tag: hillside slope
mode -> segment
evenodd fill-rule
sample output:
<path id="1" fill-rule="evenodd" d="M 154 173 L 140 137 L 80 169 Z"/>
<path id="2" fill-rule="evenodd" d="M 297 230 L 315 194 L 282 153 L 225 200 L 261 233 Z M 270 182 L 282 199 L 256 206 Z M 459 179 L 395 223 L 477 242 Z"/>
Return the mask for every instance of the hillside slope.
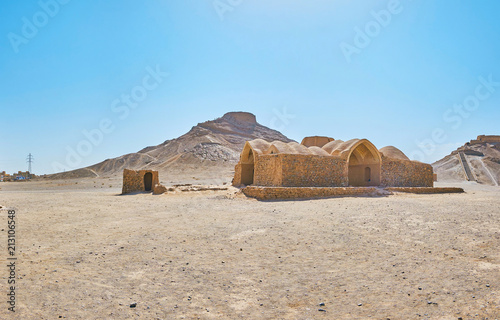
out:
<path id="1" fill-rule="evenodd" d="M 467 180 L 467 176 L 464 170 L 459 153 L 463 153 L 465 159 L 472 173 L 471 180 L 479 183 L 498 186 L 500 183 L 500 137 L 496 136 L 479 136 L 478 139 L 472 140 L 442 159 L 432 164 L 435 173 L 438 173 L 438 181 L 463 181 Z"/>
<path id="2" fill-rule="evenodd" d="M 159 145 L 147 147 L 137 152 L 106 160 L 88 167 L 66 172 L 50 175 L 50 178 L 60 179 L 73 178 L 119 175 L 125 169 L 149 169 L 161 171 L 180 170 L 203 168 L 233 168 L 237 162 L 245 141 L 259 138 L 268 141 L 278 140 L 285 142 L 292 141 L 279 132 L 259 124 L 254 114 L 243 112 L 229 112 L 220 118 L 198 124 L 185 134 L 177 138 L 166 141 Z"/>

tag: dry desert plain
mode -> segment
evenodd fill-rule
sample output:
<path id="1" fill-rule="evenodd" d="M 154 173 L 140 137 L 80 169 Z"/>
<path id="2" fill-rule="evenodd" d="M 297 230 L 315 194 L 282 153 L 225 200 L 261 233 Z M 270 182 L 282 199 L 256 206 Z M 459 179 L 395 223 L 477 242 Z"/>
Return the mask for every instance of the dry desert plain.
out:
<path id="1" fill-rule="evenodd" d="M 121 195 L 121 178 L 115 178 L 0 183 L 0 206 L 16 208 L 16 313 L 9 312 L 7 301 L 7 218 L 4 210 L 0 219 L 1 279 L 0 319 L 379 319 L 500 319 L 500 188 L 467 183 L 453 185 L 463 187 L 467 193 L 422 195 L 400 193 L 382 197 L 352 197 L 291 201 L 259 201 L 247 198 L 232 187 L 221 191 L 182 192 L 178 190 L 161 195 L 141 194 Z"/>

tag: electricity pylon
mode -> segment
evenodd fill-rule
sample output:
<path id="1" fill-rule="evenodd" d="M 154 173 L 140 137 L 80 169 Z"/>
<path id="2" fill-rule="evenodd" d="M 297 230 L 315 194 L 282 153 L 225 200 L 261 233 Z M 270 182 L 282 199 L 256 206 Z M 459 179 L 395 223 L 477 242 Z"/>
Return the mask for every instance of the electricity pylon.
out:
<path id="1" fill-rule="evenodd" d="M 34 158 L 30 152 L 27 158 L 28 166 L 28 177 L 31 178 L 32 168 L 32 162 L 34 162 Z"/>

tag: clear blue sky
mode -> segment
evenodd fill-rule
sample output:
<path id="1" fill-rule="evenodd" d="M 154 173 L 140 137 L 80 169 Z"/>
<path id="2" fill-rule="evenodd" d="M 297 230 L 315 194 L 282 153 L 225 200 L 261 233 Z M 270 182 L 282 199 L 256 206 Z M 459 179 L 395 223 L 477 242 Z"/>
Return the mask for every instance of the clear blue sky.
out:
<path id="1" fill-rule="evenodd" d="M 154 145 L 185 133 L 196 123 L 217 118 L 229 111 L 248 111 L 254 113 L 261 124 L 279 129 L 287 136 L 298 141 L 308 135 L 327 135 L 337 139 L 368 138 L 378 147 L 394 145 L 415 159 L 433 162 L 479 134 L 499 134 L 500 98 L 500 1 L 415 0 L 385 1 L 320 0 L 312 1 L 217 0 L 141 1 L 26 0 L 3 2 L 0 17 L 0 104 L 2 123 L 0 127 L 0 171 L 27 170 L 26 158 L 29 152 L 35 156 L 33 170 L 35 174 L 52 173 L 60 168 L 75 169 Z"/>

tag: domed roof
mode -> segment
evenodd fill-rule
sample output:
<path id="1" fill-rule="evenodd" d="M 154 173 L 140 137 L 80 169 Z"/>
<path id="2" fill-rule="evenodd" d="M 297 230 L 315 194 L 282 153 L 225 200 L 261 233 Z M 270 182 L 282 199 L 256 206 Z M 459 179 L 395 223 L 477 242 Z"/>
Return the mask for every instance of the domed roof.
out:
<path id="1" fill-rule="evenodd" d="M 324 150 L 328 153 L 331 154 L 333 150 L 335 150 L 337 149 L 339 145 L 343 144 L 345 142 L 342 140 L 334 140 L 324 145 L 322 148 Z"/>
<path id="2" fill-rule="evenodd" d="M 316 146 L 312 146 L 308 148 L 313 154 L 321 156 L 330 156 L 330 154 L 321 148 Z"/>
<path id="3" fill-rule="evenodd" d="M 243 149 L 243 153 L 248 154 L 252 150 L 257 154 L 294 154 L 311 155 L 326 156 L 330 156 L 330 154 L 321 148 L 317 147 L 318 146 L 307 147 L 296 142 L 292 142 L 286 143 L 282 141 L 278 141 L 268 142 L 262 139 L 254 139 L 256 140 L 247 141 Z"/>
<path id="4" fill-rule="evenodd" d="M 363 158 L 371 154 L 372 159 L 380 159 L 380 155 L 379 152 L 372 143 L 365 139 L 352 139 L 348 141 L 337 140 L 331 141 L 322 147 L 314 146 L 306 147 L 305 145 L 294 142 L 287 143 L 280 141 L 267 142 L 267 141 L 260 139 L 255 139 L 257 140 L 248 141 L 245 145 L 243 152 L 249 159 L 250 151 L 252 150 L 257 154 L 299 154 L 306 155 L 329 156 L 338 157 L 347 159 L 354 151 Z"/>
<path id="5" fill-rule="evenodd" d="M 256 140 L 247 141 L 246 144 L 249 144 L 252 150 L 253 149 L 255 153 L 262 154 L 267 150 L 268 150 L 271 145 L 270 143 L 262 139 L 254 139 Z"/>
<path id="6" fill-rule="evenodd" d="M 380 149 L 379 150 L 385 157 L 394 159 L 405 160 L 410 160 L 402 151 L 397 148 L 393 146 L 387 146 Z"/>
<path id="7" fill-rule="evenodd" d="M 378 153 L 378 150 L 366 139 L 352 139 L 347 141 L 336 140 L 329 143 L 324 146 L 323 145 L 323 149 L 333 156 L 337 156 L 345 158 L 348 157 L 351 152 L 358 146 L 362 144 L 367 144 L 371 146 L 371 149 Z"/>

